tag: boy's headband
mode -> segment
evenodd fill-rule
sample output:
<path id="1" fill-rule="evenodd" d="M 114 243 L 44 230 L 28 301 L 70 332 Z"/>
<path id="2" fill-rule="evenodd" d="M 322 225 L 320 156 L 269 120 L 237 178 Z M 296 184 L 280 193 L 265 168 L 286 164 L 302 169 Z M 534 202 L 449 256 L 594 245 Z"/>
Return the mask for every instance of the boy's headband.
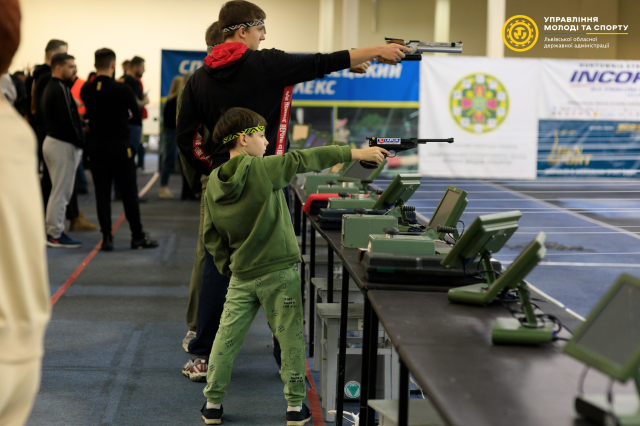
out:
<path id="1" fill-rule="evenodd" d="M 264 20 L 260 20 L 258 21 L 249 22 L 245 23 L 242 23 L 227 27 L 222 30 L 223 33 L 231 32 L 243 27 L 245 28 L 247 27 L 251 27 L 255 26 L 264 25 Z"/>
<path id="2" fill-rule="evenodd" d="M 261 132 L 265 130 L 265 126 L 256 126 L 258 127 L 253 127 L 245 129 L 241 131 L 225 137 L 221 143 L 225 144 L 235 139 L 244 133 L 245 134 L 250 134 L 258 132 Z"/>

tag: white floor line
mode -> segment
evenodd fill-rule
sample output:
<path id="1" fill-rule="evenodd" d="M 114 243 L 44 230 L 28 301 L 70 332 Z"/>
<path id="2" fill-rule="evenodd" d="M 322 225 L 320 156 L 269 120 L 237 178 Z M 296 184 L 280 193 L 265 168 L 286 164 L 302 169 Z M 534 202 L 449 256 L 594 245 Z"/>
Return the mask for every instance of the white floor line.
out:
<path id="1" fill-rule="evenodd" d="M 452 183 L 458 184 L 463 183 L 476 185 L 480 185 L 492 183 L 507 184 L 529 184 L 533 185 L 540 184 L 558 185 L 569 184 L 583 185 L 588 184 L 600 185 L 611 184 L 630 184 L 640 185 L 640 180 L 621 180 L 619 181 L 615 178 L 608 180 L 604 179 L 592 180 L 565 180 L 561 179 L 557 180 L 547 179 L 541 179 L 522 181 L 496 180 L 484 180 L 480 179 L 464 180 L 448 179 L 448 178 L 435 178 L 423 177 L 422 181 L 426 182 L 421 185 L 444 185 Z M 394 179 L 388 178 L 380 178 L 375 180 L 378 182 L 392 181 Z M 441 183 L 437 180 L 441 179 Z"/>
<path id="2" fill-rule="evenodd" d="M 640 252 L 621 252 L 611 253 L 589 252 L 581 252 L 559 253 L 551 253 L 547 252 L 544 256 L 577 256 L 596 255 L 600 256 L 611 255 L 618 255 L 616 256 L 625 255 L 640 255 Z M 500 260 L 501 255 L 499 253 L 493 255 L 496 259 Z M 510 256 L 511 260 L 515 258 L 515 256 Z"/>
<path id="3" fill-rule="evenodd" d="M 640 193 L 640 190 L 586 190 L 584 191 L 578 191 L 581 193 Z M 559 193 L 578 192 L 573 190 L 530 190 L 532 191 L 526 190 L 521 192 L 530 193 Z M 505 187 L 505 191 L 472 191 L 472 194 L 490 194 L 503 193 L 507 190 L 510 192 L 515 192 Z M 416 194 L 423 193 L 435 193 L 442 194 L 444 191 L 415 191 Z M 500 185 L 494 184 L 486 184 L 492 186 L 498 186 Z"/>
<path id="4" fill-rule="evenodd" d="M 601 207 L 589 208 L 567 207 L 562 207 L 563 210 L 574 211 L 603 212 L 605 211 L 610 212 L 640 212 L 640 208 L 620 207 Z M 464 210 L 470 212 L 479 209 L 488 210 L 486 209 L 508 211 L 515 209 L 522 210 L 553 210 L 549 207 L 497 207 L 483 206 L 481 207 L 471 207 Z"/>
<path id="5" fill-rule="evenodd" d="M 632 263 L 628 264 L 620 263 L 595 263 L 573 262 L 547 262 L 543 261 L 539 263 L 538 262 L 538 266 L 560 266 L 583 267 L 606 267 L 629 268 L 640 268 L 640 263 Z M 513 261 L 501 261 L 501 264 L 506 265 L 513 263 Z"/>
<path id="6" fill-rule="evenodd" d="M 491 186 L 502 189 L 517 196 L 524 198 L 528 198 L 532 200 L 546 205 L 550 207 L 576 217 L 584 220 L 591 223 L 597 224 L 609 229 L 621 232 L 630 236 L 636 239 L 640 240 L 640 236 L 633 233 L 624 229 L 602 222 L 580 214 L 576 212 L 568 211 L 552 204 L 542 201 L 540 201 L 532 197 L 511 190 L 500 185 L 491 184 Z"/>
<path id="7" fill-rule="evenodd" d="M 566 311 L 582 321 L 586 321 L 586 319 L 574 311 L 568 308 L 565 308 Z"/>
<path id="8" fill-rule="evenodd" d="M 143 188 L 139 193 L 139 197 L 142 197 L 153 185 L 160 175 L 158 172 L 155 172 L 154 174 L 149 181 Z"/>
<path id="9" fill-rule="evenodd" d="M 601 201 L 640 201 L 640 198 L 579 198 L 568 197 L 564 198 L 539 199 L 537 200 L 544 201 L 594 201 L 592 202 Z M 468 202 L 529 202 L 529 200 L 523 199 L 479 199 L 467 197 Z M 442 198 L 435 198 L 433 199 L 420 199 L 419 201 L 439 202 Z"/>
<path id="10" fill-rule="evenodd" d="M 613 211 L 611 210 L 599 211 L 595 212 L 591 210 L 569 210 L 561 209 L 568 213 L 573 213 L 577 214 L 584 213 L 633 213 L 640 212 L 640 210 L 617 210 Z M 494 210 L 465 210 L 464 214 L 474 214 L 479 215 L 486 214 L 501 213 L 506 211 L 523 210 L 516 208 L 510 208 L 512 209 Z M 526 215 L 541 214 L 558 214 L 558 211 L 548 210 L 550 211 L 525 211 Z M 433 210 L 417 208 L 416 211 L 420 212 L 431 211 Z"/>
<path id="11" fill-rule="evenodd" d="M 601 226 L 591 226 L 593 227 L 588 226 L 580 227 L 576 226 L 560 227 L 555 227 L 545 226 L 544 229 L 594 229 L 601 228 Z M 625 228 L 640 228 L 640 225 L 619 225 L 620 227 Z M 524 226 L 520 226 L 519 229 L 537 229 L 542 230 L 540 226 L 535 227 L 529 226 L 530 227 Z"/>
<path id="12" fill-rule="evenodd" d="M 562 303 L 556 299 L 552 297 L 533 285 L 531 283 L 527 282 L 527 286 L 529 287 L 540 294 L 545 297 L 558 306 L 562 308 L 566 308 L 566 306 Z"/>
<path id="13" fill-rule="evenodd" d="M 571 315 L 577 318 L 582 321 L 585 321 L 585 318 L 578 314 L 574 311 L 566 307 L 566 306 L 556 299 L 552 297 L 536 287 L 529 283 L 526 284 L 533 290 L 550 300 L 550 301 L 563 309 Z"/>
<path id="14" fill-rule="evenodd" d="M 602 231 L 588 232 L 590 231 L 584 232 L 561 232 L 563 231 L 557 232 L 547 232 L 546 230 L 542 229 L 540 230 L 546 233 L 544 234 L 551 235 L 577 234 L 581 235 L 584 234 L 617 234 L 620 232 L 618 231 Z M 540 232 L 518 232 L 517 235 L 536 235 Z M 639 235 L 640 231 L 636 232 L 632 232 Z"/>

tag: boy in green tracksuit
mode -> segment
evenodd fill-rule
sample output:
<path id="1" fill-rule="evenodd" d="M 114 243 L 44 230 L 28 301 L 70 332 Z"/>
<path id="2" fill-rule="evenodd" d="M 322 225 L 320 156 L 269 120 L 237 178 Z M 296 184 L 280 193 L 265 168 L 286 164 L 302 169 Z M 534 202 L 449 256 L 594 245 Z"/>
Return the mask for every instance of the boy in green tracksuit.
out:
<path id="1" fill-rule="evenodd" d="M 201 411 L 206 424 L 221 424 L 224 389 L 230 380 L 232 364 L 239 351 L 245 336 L 260 306 L 264 308 L 270 328 L 280 343 L 282 350 L 281 378 L 284 383 L 284 393 L 289 405 L 286 414 L 288 426 L 304 425 L 311 417 L 310 409 L 302 403 L 306 395 L 305 376 L 305 351 L 300 280 L 297 268 L 301 258 L 286 202 L 282 190 L 299 173 L 317 171 L 354 160 L 365 160 L 381 163 L 388 152 L 378 147 L 352 150 L 347 146 L 331 146 L 290 152 L 285 154 L 262 158 L 268 144 L 265 134 L 266 122 L 262 116 L 245 108 L 230 108 L 219 120 L 213 132 L 213 141 L 226 145 L 230 153 L 230 160 L 212 172 L 205 196 L 204 242 L 220 272 L 231 277 L 219 329 L 210 355 L 205 392 L 208 401 Z"/>

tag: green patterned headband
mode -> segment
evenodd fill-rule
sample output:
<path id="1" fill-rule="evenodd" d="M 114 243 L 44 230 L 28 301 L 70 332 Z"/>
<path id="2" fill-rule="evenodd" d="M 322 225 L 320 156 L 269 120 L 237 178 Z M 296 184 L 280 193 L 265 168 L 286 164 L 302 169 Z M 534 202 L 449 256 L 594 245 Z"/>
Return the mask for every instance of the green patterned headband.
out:
<path id="1" fill-rule="evenodd" d="M 253 133 L 265 131 L 265 126 L 256 126 L 258 127 L 253 127 L 245 129 L 241 131 L 225 137 L 222 142 L 225 144 L 235 139 L 244 133 L 245 134 L 251 134 Z"/>

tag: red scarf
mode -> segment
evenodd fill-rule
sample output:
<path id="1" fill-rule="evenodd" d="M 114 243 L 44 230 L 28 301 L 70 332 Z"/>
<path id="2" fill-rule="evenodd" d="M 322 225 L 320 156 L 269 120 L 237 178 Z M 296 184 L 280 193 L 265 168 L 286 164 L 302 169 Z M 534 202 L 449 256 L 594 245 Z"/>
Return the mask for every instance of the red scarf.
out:
<path id="1" fill-rule="evenodd" d="M 221 68 L 234 62 L 241 58 L 248 48 L 245 44 L 238 42 L 231 42 L 229 43 L 223 43 L 215 46 L 211 54 L 205 58 L 204 63 L 211 68 Z"/>

